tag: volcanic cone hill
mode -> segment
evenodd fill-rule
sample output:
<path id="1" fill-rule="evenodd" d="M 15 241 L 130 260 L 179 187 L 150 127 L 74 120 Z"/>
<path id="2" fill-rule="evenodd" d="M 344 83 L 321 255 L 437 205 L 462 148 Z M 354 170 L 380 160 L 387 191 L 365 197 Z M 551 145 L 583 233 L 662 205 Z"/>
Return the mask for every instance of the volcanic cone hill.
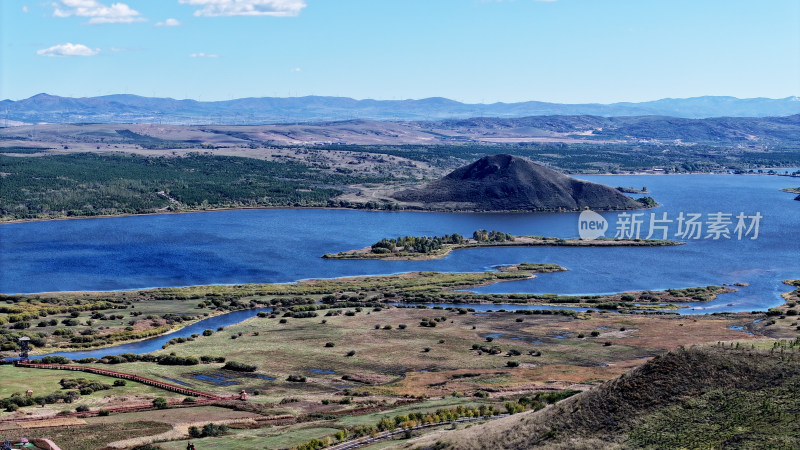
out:
<path id="1" fill-rule="evenodd" d="M 403 190 L 391 195 L 394 199 L 427 209 L 449 209 L 495 211 L 577 211 L 587 207 L 594 210 L 626 210 L 643 208 L 643 205 L 613 188 L 600 184 L 579 180 L 560 173 L 526 159 L 506 154 L 484 157 L 469 165 L 457 169 L 440 179 L 420 188 Z"/>

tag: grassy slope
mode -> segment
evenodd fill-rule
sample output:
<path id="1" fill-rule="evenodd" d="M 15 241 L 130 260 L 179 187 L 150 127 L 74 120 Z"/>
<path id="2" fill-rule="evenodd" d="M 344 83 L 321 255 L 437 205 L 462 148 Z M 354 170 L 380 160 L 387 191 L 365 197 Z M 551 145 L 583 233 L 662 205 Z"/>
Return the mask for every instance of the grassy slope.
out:
<path id="1" fill-rule="evenodd" d="M 800 387 L 800 363 L 796 347 L 783 357 L 769 353 L 713 347 L 682 349 L 673 351 L 603 385 L 536 413 L 526 413 L 461 432 L 447 433 L 429 437 L 414 444 L 418 448 L 430 448 L 438 442 L 440 448 L 476 449 L 481 448 L 588 448 L 592 447 L 669 448 L 724 447 L 733 448 L 796 448 L 800 443 L 800 424 L 797 420 L 800 409 L 797 392 Z"/>

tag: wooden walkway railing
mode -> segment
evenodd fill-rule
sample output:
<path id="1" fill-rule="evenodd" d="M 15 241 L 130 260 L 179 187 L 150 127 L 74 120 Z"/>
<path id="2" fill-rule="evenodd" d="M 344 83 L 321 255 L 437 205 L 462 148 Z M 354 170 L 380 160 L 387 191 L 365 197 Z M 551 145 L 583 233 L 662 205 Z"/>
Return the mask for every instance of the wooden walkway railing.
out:
<path id="1" fill-rule="evenodd" d="M 92 367 L 73 365 L 51 364 L 47 364 L 24 362 L 17 362 L 16 366 L 21 367 L 60 370 L 80 371 L 117 378 L 135 381 L 169 391 L 191 396 L 200 397 L 213 400 L 218 400 L 234 398 L 238 398 L 238 396 L 225 397 L 181 386 L 147 378 L 136 375 Z"/>

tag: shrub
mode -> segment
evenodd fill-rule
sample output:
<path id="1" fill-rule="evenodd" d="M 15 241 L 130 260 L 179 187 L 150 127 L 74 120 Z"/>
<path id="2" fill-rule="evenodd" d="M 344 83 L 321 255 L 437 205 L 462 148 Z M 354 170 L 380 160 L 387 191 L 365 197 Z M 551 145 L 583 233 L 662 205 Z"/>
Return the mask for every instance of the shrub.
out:
<path id="1" fill-rule="evenodd" d="M 157 357 L 157 363 L 160 365 L 196 365 L 200 363 L 199 359 L 193 356 L 182 357 L 172 354 L 168 355 Z"/>
<path id="2" fill-rule="evenodd" d="M 407 328 L 407 325 L 405 324 L 399 324 L 398 327 L 399 329 L 403 330 Z"/>
<path id="3" fill-rule="evenodd" d="M 331 348 L 335 346 L 335 343 L 331 342 L 327 342 L 324 347 Z"/>
<path id="4" fill-rule="evenodd" d="M 76 412 L 87 412 L 89 411 L 89 407 L 86 405 L 81 405 L 76 408 Z"/>
<path id="5" fill-rule="evenodd" d="M 207 329 L 202 332 L 203 336 L 211 336 L 214 332 L 214 331 L 210 329 Z"/>
<path id="6" fill-rule="evenodd" d="M 351 350 L 349 351 L 348 351 L 346 355 L 347 357 L 351 357 L 355 355 L 356 353 L 356 351 L 355 350 Z"/>
<path id="7" fill-rule="evenodd" d="M 110 415 L 110 411 L 105 409 L 100 409 L 98 413 L 99 416 L 106 416 Z"/>
<path id="8" fill-rule="evenodd" d="M 154 399 L 152 403 L 153 407 L 154 407 L 158 409 L 164 409 L 168 407 L 168 404 L 166 399 L 162 397 L 158 397 Z"/>
<path id="9" fill-rule="evenodd" d="M 242 372 L 253 372 L 257 370 L 257 366 L 233 361 L 227 361 L 223 367 L 223 369 Z"/>
<path id="10" fill-rule="evenodd" d="M 593 337 L 596 337 L 600 335 L 599 331 L 595 331 L 597 330 L 593 331 L 589 334 Z"/>
<path id="11" fill-rule="evenodd" d="M 280 324 L 284 324 L 288 323 L 288 320 L 284 318 L 281 318 L 279 321 Z"/>
<path id="12" fill-rule="evenodd" d="M 209 423 L 203 426 L 202 431 L 202 437 L 212 437 L 219 436 L 227 432 L 228 428 L 224 426 L 217 425 Z"/>
<path id="13" fill-rule="evenodd" d="M 520 364 L 519 361 L 507 361 L 507 364 L 505 364 L 509 367 L 519 367 Z"/>
<path id="14" fill-rule="evenodd" d="M 124 380 L 119 379 L 114 381 L 113 386 L 117 387 L 126 386 L 126 381 Z"/>
<path id="15" fill-rule="evenodd" d="M 45 356 L 41 360 L 43 364 L 69 364 L 70 362 L 71 361 L 67 358 L 62 356 Z"/>
<path id="16" fill-rule="evenodd" d="M 286 381 L 291 382 L 296 382 L 305 383 L 306 381 L 306 377 L 301 375 L 289 375 L 286 380 Z"/>
<path id="17" fill-rule="evenodd" d="M 604 346 L 610 346 L 613 344 L 609 341 L 606 341 L 604 344 Z"/>
<path id="18" fill-rule="evenodd" d="M 425 347 L 423 350 L 423 352 L 430 352 L 431 348 L 429 347 Z"/>

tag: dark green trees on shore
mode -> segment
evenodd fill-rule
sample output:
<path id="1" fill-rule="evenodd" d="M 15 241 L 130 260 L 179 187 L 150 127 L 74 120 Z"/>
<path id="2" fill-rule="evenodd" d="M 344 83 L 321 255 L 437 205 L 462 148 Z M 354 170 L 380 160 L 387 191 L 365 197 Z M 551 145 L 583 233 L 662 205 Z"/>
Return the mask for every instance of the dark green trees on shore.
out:
<path id="1" fill-rule="evenodd" d="M 391 253 L 398 249 L 402 249 L 403 252 L 410 253 L 415 253 L 428 254 L 442 249 L 444 245 L 460 245 L 465 243 L 466 239 L 458 233 L 430 237 L 426 236 L 408 236 L 388 239 L 384 238 L 371 246 L 372 253 L 380 254 Z M 497 231 L 477 230 L 473 233 L 472 239 L 478 242 L 503 242 L 512 241 L 515 239 L 509 234 Z"/>
<path id="2" fill-rule="evenodd" d="M 444 244 L 460 244 L 464 242 L 464 237 L 457 233 L 449 235 L 429 237 L 425 236 L 418 237 L 414 236 L 408 236 L 389 239 L 383 239 L 372 245 L 371 248 L 373 253 L 391 253 L 398 247 L 403 248 L 404 252 L 419 253 L 430 253 L 434 251 L 442 249 Z"/>

